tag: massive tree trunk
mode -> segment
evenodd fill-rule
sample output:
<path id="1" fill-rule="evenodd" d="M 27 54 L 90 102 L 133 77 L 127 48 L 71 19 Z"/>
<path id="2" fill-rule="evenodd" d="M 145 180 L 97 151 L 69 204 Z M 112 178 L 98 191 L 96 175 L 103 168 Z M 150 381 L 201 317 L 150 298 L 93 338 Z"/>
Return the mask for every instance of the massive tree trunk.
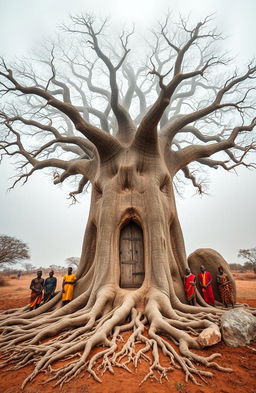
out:
<path id="1" fill-rule="evenodd" d="M 81 278 L 75 290 L 75 296 L 81 294 L 88 283 L 87 274 L 92 275 L 92 280 L 95 284 L 96 291 L 106 285 L 113 287 L 114 291 L 118 292 L 121 279 L 120 240 L 120 234 L 123 228 L 130 222 L 136 223 L 142 230 L 144 255 L 143 260 L 145 275 L 140 291 L 146 294 L 150 288 L 154 287 L 173 299 L 176 295 L 180 300 L 185 301 L 182 280 L 186 263 L 185 252 L 182 235 L 179 229 L 179 224 L 172 185 L 172 179 L 170 173 L 165 164 L 162 152 L 157 151 L 151 155 L 132 147 L 126 148 L 109 162 L 102 163 L 93 187 L 92 194 L 91 207 L 78 274 Z"/>
<path id="2" fill-rule="evenodd" d="M 193 374 L 200 376 L 211 376 L 211 373 L 200 370 L 193 365 L 193 361 L 229 372 L 212 361 L 215 355 L 206 358 L 193 354 L 188 348 L 201 348 L 197 338 L 196 328 L 200 330 L 210 326 L 215 327 L 223 310 L 211 307 L 205 304 L 198 293 L 198 306 L 190 306 L 186 303 L 183 286 L 184 271 L 187 265 L 182 234 L 179 223 L 172 184 L 172 167 L 166 165 L 165 153 L 157 139 L 155 145 L 149 152 L 137 146 L 136 139 L 132 139 L 129 145 L 120 145 L 121 149 L 108 160 L 100 160 L 92 185 L 91 208 L 85 235 L 81 260 L 77 274 L 79 279 L 75 288 L 74 300 L 60 309 L 61 299 L 57 297 L 37 310 L 25 314 L 19 311 L 6 315 L 2 324 L 3 336 L 0 341 L 7 358 L 1 367 L 15 361 L 17 369 L 31 362 L 36 362 L 35 370 L 25 381 L 23 386 L 40 372 L 47 369 L 54 361 L 70 356 L 76 356 L 79 351 L 83 351 L 82 357 L 54 371 L 53 379 L 58 378 L 58 384 L 68 381 L 85 367 L 99 381 L 98 377 L 93 369 L 96 360 L 103 357 L 102 366 L 104 370 L 111 370 L 114 365 L 127 368 L 127 359 L 136 366 L 140 357 L 148 359 L 143 353 L 152 350 L 154 360 L 145 379 L 151 376 L 157 369 L 164 378 L 172 368 L 164 368 L 159 363 L 157 345 L 169 357 L 172 364 L 183 369 L 187 377 L 198 383 Z M 133 332 L 121 351 L 116 352 L 119 333 L 132 328 Z M 93 347 L 102 343 L 108 348 L 90 358 L 90 352 Z M 38 345 L 45 338 L 61 334 L 57 342 Z M 160 333 L 170 337 L 179 345 L 180 355 Z M 136 353 L 134 343 L 138 340 L 145 344 L 145 348 Z M 150 324 L 148 336 L 143 335 L 146 322 Z M 193 332 L 195 338 L 184 331 Z M 20 324 L 21 328 L 17 331 L 16 324 Z M 51 313 L 41 314 L 52 309 Z M 121 245 L 127 240 L 126 246 Z M 121 361 L 125 355 L 126 361 Z"/>

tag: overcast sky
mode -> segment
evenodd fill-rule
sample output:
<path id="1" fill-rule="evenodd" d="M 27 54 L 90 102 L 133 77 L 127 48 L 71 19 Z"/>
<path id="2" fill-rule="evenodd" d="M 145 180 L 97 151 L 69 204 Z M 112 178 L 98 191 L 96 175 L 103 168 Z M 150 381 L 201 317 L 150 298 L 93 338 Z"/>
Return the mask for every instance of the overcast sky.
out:
<path id="1" fill-rule="evenodd" d="M 191 14 L 192 19 L 197 21 L 209 14 L 215 13 L 216 24 L 228 38 L 226 42 L 227 48 L 237 59 L 237 64 L 242 66 L 256 54 L 255 26 L 256 2 L 252 0 L 241 1 L 235 0 L 195 0 L 191 1 L 140 0 L 119 1 L 113 0 L 53 0 L 0 0 L 0 54 L 21 56 L 47 37 L 53 36 L 61 23 L 68 20 L 68 15 L 89 11 L 101 16 L 110 16 L 114 25 L 134 22 L 142 30 L 148 28 L 169 9 L 185 15 Z M 24 187 L 18 186 L 10 192 L 5 191 L 11 185 L 10 176 L 14 176 L 9 161 L 5 161 L 0 167 L 0 233 L 16 237 L 28 243 L 31 250 L 31 264 L 47 266 L 51 264 L 64 265 L 64 261 L 67 257 L 80 255 L 82 240 L 90 203 L 89 195 L 80 198 L 80 203 L 70 207 L 67 198 L 69 190 L 68 186 L 57 187 L 51 184 L 51 179 L 41 173 L 36 173 Z M 194 196 L 194 189 L 189 190 L 185 199 L 178 199 L 177 204 L 188 254 L 201 247 L 211 247 L 221 253 L 228 262 L 241 262 L 237 257 L 238 248 L 250 248 L 256 245 L 256 172 L 239 168 L 238 175 L 219 170 L 210 172 L 209 195 L 202 197 Z"/>

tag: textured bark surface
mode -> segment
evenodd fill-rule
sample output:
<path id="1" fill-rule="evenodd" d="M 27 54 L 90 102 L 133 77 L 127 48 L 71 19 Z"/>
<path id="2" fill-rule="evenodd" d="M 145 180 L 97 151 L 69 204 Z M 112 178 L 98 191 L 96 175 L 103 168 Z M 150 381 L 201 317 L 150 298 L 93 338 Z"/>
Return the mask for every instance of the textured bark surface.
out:
<path id="1" fill-rule="evenodd" d="M 103 284 L 111 286 L 116 290 L 119 286 L 120 278 L 120 253 L 119 246 L 121 230 L 129 221 L 133 221 L 142 229 L 145 253 L 144 257 L 145 277 L 141 290 L 145 293 L 153 286 L 165 293 L 168 297 L 175 292 L 181 300 L 185 301 L 182 281 L 182 277 L 186 261 L 183 240 L 181 231 L 177 231 L 179 225 L 172 186 L 172 178 L 164 160 L 163 153 L 159 148 L 156 152 L 149 154 L 132 145 L 131 147 L 123 147 L 123 151 L 119 152 L 117 156 L 111 158 L 111 162 L 102 163 L 96 179 L 97 189 L 94 187 L 92 194 L 91 209 L 88 223 L 88 227 L 94 227 L 95 238 L 90 234 L 89 239 L 85 237 L 83 249 L 89 250 L 91 243 L 95 244 L 95 251 L 92 250 L 93 259 L 88 263 L 83 254 L 78 273 L 80 280 L 75 290 L 76 296 L 84 290 L 84 281 L 89 283 L 96 282 L 97 289 L 101 288 Z M 91 281 L 86 278 L 86 269 L 90 269 L 87 274 L 93 275 Z"/>

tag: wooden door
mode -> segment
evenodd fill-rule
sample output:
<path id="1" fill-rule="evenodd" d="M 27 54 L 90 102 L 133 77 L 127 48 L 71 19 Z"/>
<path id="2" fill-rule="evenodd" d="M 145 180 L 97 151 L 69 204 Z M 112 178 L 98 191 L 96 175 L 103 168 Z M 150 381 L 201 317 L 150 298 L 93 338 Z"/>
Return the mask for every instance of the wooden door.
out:
<path id="1" fill-rule="evenodd" d="M 143 238 L 143 234 L 141 228 L 135 223 L 131 221 L 123 228 L 120 234 L 120 276 L 120 286 L 123 288 L 138 288 L 142 285 L 144 278 L 144 259 Z"/>

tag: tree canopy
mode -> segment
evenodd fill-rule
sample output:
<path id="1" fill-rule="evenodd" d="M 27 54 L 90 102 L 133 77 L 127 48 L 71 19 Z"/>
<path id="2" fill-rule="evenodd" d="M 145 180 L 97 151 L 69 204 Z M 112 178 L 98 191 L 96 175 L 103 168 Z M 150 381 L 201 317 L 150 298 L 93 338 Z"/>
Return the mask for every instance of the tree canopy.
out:
<path id="1" fill-rule="evenodd" d="M 54 184 L 62 183 L 65 179 L 79 175 L 79 186 L 69 194 L 73 198 L 84 190 L 88 183 L 94 180 L 99 158 L 106 160 L 121 149 L 117 140 L 127 142 L 132 133 L 138 128 L 136 142 L 140 139 L 142 144 L 154 138 L 154 133 L 158 130 L 175 157 L 176 165 L 171 169 L 180 183 L 187 179 L 202 193 L 206 176 L 201 170 L 214 169 L 235 170 L 238 166 L 255 167 L 255 163 L 250 161 L 250 154 L 255 148 L 253 129 L 256 122 L 254 114 L 255 90 L 253 84 L 256 68 L 252 60 L 242 73 L 221 49 L 222 36 L 213 27 L 210 16 L 193 27 L 188 20 L 181 19 L 172 30 L 172 18 L 169 14 L 151 34 L 146 44 L 136 37 L 133 28 L 128 32 L 123 31 L 117 38 L 109 31 L 110 23 L 107 19 L 100 24 L 90 15 L 72 18 L 71 26 L 63 26 L 64 32 L 54 44 L 49 42 L 34 56 L 34 60 L 10 65 L 2 59 L 0 76 L 2 103 L 0 113 L 2 128 L 0 144 L 2 156 L 17 156 L 20 160 L 17 181 L 25 181 L 35 171 L 45 168 L 53 168 Z"/>
<path id="2" fill-rule="evenodd" d="M 238 257 L 245 259 L 244 267 L 252 269 L 256 272 L 256 247 L 254 247 L 250 249 L 240 249 L 238 253 Z"/>
<path id="3" fill-rule="evenodd" d="M 0 264 L 15 264 L 21 261 L 25 260 L 30 259 L 29 250 L 29 248 L 27 244 L 21 241 L 14 237 L 12 237 L 5 235 L 0 235 Z"/>
<path id="4" fill-rule="evenodd" d="M 77 268 L 78 267 L 80 262 L 80 258 L 78 257 L 67 257 L 65 261 L 68 266 Z"/>

